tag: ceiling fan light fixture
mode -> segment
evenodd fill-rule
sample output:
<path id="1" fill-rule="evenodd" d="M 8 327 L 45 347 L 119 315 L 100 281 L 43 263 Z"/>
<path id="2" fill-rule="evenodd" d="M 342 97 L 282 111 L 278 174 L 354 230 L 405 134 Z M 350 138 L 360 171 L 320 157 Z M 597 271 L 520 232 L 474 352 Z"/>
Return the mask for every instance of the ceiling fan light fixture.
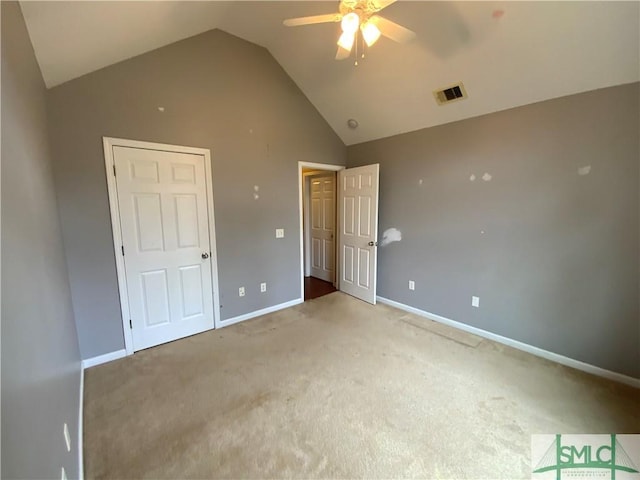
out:
<path id="1" fill-rule="evenodd" d="M 371 22 L 367 22 L 361 26 L 362 35 L 368 47 L 370 47 L 377 42 L 381 35 L 381 32 L 375 24 Z"/>
<path id="2" fill-rule="evenodd" d="M 350 52 L 352 48 L 355 40 L 355 33 L 343 32 L 340 37 L 337 43 L 340 47 Z"/>
<path id="3" fill-rule="evenodd" d="M 348 33 L 353 36 L 357 32 L 360 22 L 360 18 L 356 12 L 352 12 L 343 16 L 341 22 L 341 26 L 344 33 Z"/>
<path id="4" fill-rule="evenodd" d="M 358 57 L 364 58 L 366 47 L 372 47 L 382 35 L 398 43 L 406 43 L 415 38 L 416 33 L 378 14 L 383 9 L 396 2 L 398 0 L 339 0 L 338 12 L 333 13 L 285 19 L 283 22 L 285 26 L 292 27 L 307 25 L 340 22 L 342 31 L 337 42 L 338 48 L 335 56 L 335 60 L 343 60 L 350 57 L 354 48 L 356 60 L 353 65 L 358 65 Z M 359 52 L 361 46 L 363 51 Z"/>

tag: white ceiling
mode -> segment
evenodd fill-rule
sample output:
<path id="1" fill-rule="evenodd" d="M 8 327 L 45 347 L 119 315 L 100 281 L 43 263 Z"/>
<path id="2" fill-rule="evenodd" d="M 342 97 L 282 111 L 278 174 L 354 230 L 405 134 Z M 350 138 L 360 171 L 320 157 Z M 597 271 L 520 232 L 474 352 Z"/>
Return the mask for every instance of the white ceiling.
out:
<path id="1" fill-rule="evenodd" d="M 324 24 L 290 28 L 282 26 L 283 18 L 337 12 L 338 1 L 174 2 L 85 1 L 81 2 L 20 2 L 46 86 L 51 87 L 108 65 L 216 27 L 267 48 L 347 145 L 353 144 L 566 95 L 640 80 L 640 2 L 446 2 L 400 1 L 383 10 L 386 17 L 417 32 L 417 40 L 403 46 L 383 37 L 355 67 L 352 60 L 334 61 L 339 24 Z M 444 106 L 437 106 L 431 91 L 463 80 L 470 98 Z M 347 126 L 348 118 L 357 118 L 360 127 L 351 131 Z M 496 9 L 505 12 L 499 19 L 492 16 Z"/>

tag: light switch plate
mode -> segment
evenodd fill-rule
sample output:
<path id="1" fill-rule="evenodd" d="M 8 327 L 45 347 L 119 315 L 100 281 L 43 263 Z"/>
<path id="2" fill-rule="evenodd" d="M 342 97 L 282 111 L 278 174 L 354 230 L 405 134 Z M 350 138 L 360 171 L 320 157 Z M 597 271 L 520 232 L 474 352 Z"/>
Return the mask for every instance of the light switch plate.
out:
<path id="1" fill-rule="evenodd" d="M 276 238 L 284 238 L 284 229 L 278 228 L 280 229 L 276 229 Z"/>
<path id="2" fill-rule="evenodd" d="M 474 307 L 478 307 L 479 309 L 479 297 L 473 296 L 472 297 L 472 306 Z"/>

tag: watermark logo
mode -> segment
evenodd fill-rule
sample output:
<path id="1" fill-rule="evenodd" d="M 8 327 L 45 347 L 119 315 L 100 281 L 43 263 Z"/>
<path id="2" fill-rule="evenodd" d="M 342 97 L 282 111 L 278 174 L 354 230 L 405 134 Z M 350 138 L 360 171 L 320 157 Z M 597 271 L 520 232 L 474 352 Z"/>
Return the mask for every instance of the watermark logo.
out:
<path id="1" fill-rule="evenodd" d="M 532 479 L 539 480 L 578 480 L 583 479 L 596 480 L 640 480 L 640 435 L 557 435 L 532 435 Z"/>

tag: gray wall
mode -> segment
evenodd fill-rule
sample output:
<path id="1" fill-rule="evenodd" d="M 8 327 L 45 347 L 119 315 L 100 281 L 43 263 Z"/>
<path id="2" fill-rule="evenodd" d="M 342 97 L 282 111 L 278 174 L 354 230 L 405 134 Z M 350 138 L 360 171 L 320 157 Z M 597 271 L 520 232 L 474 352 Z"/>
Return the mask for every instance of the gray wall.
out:
<path id="1" fill-rule="evenodd" d="M 345 146 L 267 50 L 218 30 L 213 30 L 95 72 L 49 90 L 49 114 L 58 196 L 75 313 L 82 356 L 88 358 L 124 348 L 102 147 L 102 136 L 107 136 L 207 148 L 212 149 L 213 179 L 222 317 L 226 319 L 300 297 L 299 269 L 300 265 L 297 161 L 343 164 L 347 159 Z M 275 228 L 285 228 L 285 239 L 275 240 Z M 268 282 L 268 292 L 259 294 L 259 283 Z M 246 286 L 246 297 L 238 298 L 238 286 Z M 253 198 L 253 185 L 259 185 L 259 201 Z"/>
<path id="2" fill-rule="evenodd" d="M 0 5 L 1 17 L 1 98 L 2 174 L 1 195 L 2 263 L 1 412 L 2 478 L 59 478 L 63 465 L 69 478 L 78 478 L 78 427 L 80 359 L 51 171 L 46 119 L 45 89 L 18 3 L 2 1 Z M 69 425 L 73 449 L 67 453 L 63 436 L 63 422 Z"/>
<path id="3" fill-rule="evenodd" d="M 378 295 L 597 366 L 640 378 L 639 235 L 639 83 L 575 95 L 349 147 L 348 166 L 381 163 L 380 233 L 393 226 L 402 232 L 402 240 L 379 249 Z M 480 296 L 480 308 L 471 308 L 471 295 Z M 592 166 L 589 175 L 578 175 L 579 167 Z M 410 292 L 407 286 L 409 280 L 416 280 L 416 291 Z M 480 179 L 485 172 L 493 176 L 491 182 Z"/>

